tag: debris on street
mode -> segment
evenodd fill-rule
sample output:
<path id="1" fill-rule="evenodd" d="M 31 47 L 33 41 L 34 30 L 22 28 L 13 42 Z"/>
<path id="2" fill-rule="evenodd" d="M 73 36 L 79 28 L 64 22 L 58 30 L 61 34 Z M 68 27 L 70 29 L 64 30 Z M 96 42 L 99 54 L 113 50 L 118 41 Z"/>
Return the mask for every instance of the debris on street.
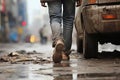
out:
<path id="1" fill-rule="evenodd" d="M 35 50 L 31 52 L 27 52 L 24 50 L 20 50 L 22 51 L 17 51 L 6 54 L 2 54 L 0 57 L 0 62 L 8 62 L 12 64 L 16 64 L 15 63 L 17 64 L 19 62 L 23 63 L 27 62 L 31 62 L 35 64 L 46 63 L 48 63 L 53 62 L 48 59 L 45 59 L 39 56 L 40 54 L 41 56 L 41 54 L 35 51 Z"/>

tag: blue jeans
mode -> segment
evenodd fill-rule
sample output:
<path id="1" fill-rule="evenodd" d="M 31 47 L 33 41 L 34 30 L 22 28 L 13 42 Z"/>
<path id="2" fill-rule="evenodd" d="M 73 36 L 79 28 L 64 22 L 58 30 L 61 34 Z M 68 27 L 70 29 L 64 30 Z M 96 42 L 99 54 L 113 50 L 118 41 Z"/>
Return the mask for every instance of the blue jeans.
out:
<path id="1" fill-rule="evenodd" d="M 57 0 L 53 2 L 48 2 L 49 15 L 50 19 L 50 23 L 52 31 L 53 38 L 52 36 L 53 42 L 58 38 L 62 38 L 64 39 L 65 47 L 65 51 L 69 51 L 71 49 L 72 41 L 73 24 L 73 23 L 75 15 L 75 0 L 63 0 L 59 1 L 61 0 L 57 1 Z M 63 23 L 63 29 L 62 26 L 62 21 Z M 62 11 L 62 7 L 63 5 L 63 9 Z M 63 14 L 62 16 L 62 12 L 63 10 Z"/>

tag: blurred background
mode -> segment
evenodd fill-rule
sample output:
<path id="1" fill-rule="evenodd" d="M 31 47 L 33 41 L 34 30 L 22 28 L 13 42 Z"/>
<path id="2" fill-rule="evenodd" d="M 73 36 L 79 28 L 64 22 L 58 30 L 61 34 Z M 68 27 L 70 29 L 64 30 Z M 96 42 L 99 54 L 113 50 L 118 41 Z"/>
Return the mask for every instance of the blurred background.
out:
<path id="1" fill-rule="evenodd" d="M 46 43 L 51 41 L 51 29 L 49 24 L 49 20 L 48 9 L 43 7 L 41 7 L 40 2 L 40 0 L 0 0 L 0 15 L 1 13 L 0 18 L 0 42 L 8 42 L 12 43 L 27 42 L 33 43 L 36 42 L 40 42 L 42 44 L 46 44 Z M 74 34 L 72 35 L 75 35 L 75 31 Z M 73 40 L 75 39 L 74 37 Z"/>

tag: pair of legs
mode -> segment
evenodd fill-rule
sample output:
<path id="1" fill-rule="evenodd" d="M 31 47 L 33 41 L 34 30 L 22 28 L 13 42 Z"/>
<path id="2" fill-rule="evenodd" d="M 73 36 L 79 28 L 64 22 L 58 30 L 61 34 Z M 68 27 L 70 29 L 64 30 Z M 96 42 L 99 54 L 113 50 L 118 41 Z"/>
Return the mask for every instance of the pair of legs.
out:
<path id="1" fill-rule="evenodd" d="M 56 64 L 57 63 L 61 62 L 61 60 L 69 60 L 69 56 L 72 43 L 72 37 L 73 27 L 73 23 L 75 15 L 75 1 L 73 0 L 68 0 L 70 1 L 64 0 L 55 0 L 57 1 L 48 2 L 48 6 L 50 19 L 50 23 L 52 31 L 53 47 L 55 46 L 55 48 L 53 56 L 53 60 Z M 62 25 L 62 21 L 63 23 L 63 28 Z M 63 5 L 63 9 L 62 11 L 62 7 Z M 62 13 L 63 11 L 63 15 Z M 63 47 L 64 45 L 64 49 Z"/>
<path id="2" fill-rule="evenodd" d="M 75 15 L 75 0 L 55 0 L 57 1 L 49 2 L 48 1 L 48 6 L 50 19 L 50 23 L 52 31 L 52 36 L 53 34 L 52 40 L 53 38 L 53 43 L 58 39 L 63 39 L 64 41 L 65 49 L 63 50 L 67 52 L 70 51 L 72 43 L 72 37 L 73 27 L 73 23 Z M 62 26 L 62 21 L 63 23 L 63 29 Z M 62 7 L 63 5 L 63 9 L 62 11 Z M 62 16 L 62 12 L 63 10 L 63 14 Z"/>

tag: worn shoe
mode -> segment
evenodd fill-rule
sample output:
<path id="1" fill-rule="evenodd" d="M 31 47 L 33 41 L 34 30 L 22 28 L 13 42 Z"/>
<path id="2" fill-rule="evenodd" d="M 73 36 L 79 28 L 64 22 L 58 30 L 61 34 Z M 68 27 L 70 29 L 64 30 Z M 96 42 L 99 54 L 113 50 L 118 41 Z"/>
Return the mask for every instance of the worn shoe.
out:
<path id="1" fill-rule="evenodd" d="M 70 58 L 68 54 L 67 56 L 65 52 L 64 52 L 62 52 L 62 60 L 64 61 L 68 61 Z"/>
<path id="2" fill-rule="evenodd" d="M 63 61 L 67 61 L 70 60 L 70 56 L 68 55 L 70 55 L 72 51 L 73 51 L 75 50 L 70 50 L 68 51 L 63 51 L 62 54 L 62 59 Z"/>
<path id="3" fill-rule="evenodd" d="M 64 44 L 62 40 L 57 40 L 53 54 L 53 55 L 52 59 L 53 57 L 53 62 L 56 63 L 60 63 L 62 60 L 62 53 L 64 48 Z"/>

